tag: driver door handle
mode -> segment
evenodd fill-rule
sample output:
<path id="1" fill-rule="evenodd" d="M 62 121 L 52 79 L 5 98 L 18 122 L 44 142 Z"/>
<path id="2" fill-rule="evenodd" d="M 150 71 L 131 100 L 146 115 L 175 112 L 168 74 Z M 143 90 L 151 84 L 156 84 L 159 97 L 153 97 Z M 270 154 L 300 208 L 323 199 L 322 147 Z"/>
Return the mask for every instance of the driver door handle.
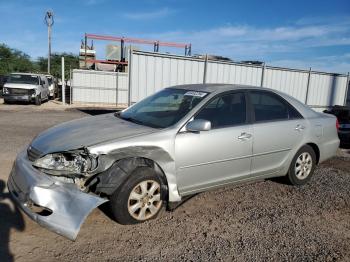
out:
<path id="1" fill-rule="evenodd" d="M 244 132 L 239 136 L 238 135 L 238 139 L 243 141 L 246 140 L 250 139 L 252 136 L 251 134 Z"/>

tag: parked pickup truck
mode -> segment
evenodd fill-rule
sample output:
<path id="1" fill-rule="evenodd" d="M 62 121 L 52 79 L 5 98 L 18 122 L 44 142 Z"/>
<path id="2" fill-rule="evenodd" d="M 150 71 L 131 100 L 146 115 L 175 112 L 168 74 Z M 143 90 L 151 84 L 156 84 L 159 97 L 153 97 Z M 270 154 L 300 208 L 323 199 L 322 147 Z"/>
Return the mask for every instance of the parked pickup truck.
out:
<path id="1" fill-rule="evenodd" d="M 43 100 L 48 100 L 49 96 L 48 82 L 47 78 L 43 75 L 39 74 L 25 73 L 13 73 L 9 75 L 9 76 L 3 88 L 3 92 L 4 102 L 6 103 L 20 101 L 29 102 L 33 102 L 37 105 L 41 105 Z"/>

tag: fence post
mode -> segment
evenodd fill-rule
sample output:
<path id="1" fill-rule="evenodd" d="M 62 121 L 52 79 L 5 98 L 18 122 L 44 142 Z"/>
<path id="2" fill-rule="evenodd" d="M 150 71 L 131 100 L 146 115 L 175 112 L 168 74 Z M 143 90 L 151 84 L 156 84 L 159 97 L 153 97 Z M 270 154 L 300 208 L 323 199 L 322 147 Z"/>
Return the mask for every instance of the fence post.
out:
<path id="1" fill-rule="evenodd" d="M 64 106 L 65 104 L 65 70 L 64 57 L 62 57 L 61 60 L 61 66 L 62 72 L 60 73 L 62 73 L 61 77 L 62 85 L 62 102 Z"/>
<path id="2" fill-rule="evenodd" d="M 71 64 L 70 67 L 70 99 L 69 103 L 71 106 L 72 102 L 72 88 L 73 84 L 72 73 Z"/>
<path id="3" fill-rule="evenodd" d="M 207 78 L 207 73 L 208 59 L 208 55 L 206 54 L 205 58 L 204 69 L 203 80 L 203 84 L 206 84 Z"/>
<path id="4" fill-rule="evenodd" d="M 116 72 L 116 106 L 118 109 L 118 95 L 119 81 L 119 72 Z"/>
<path id="5" fill-rule="evenodd" d="M 307 106 L 308 100 L 308 96 L 310 83 L 311 73 L 312 68 L 310 67 L 309 69 L 307 83 L 306 90 L 305 103 Z"/>
<path id="6" fill-rule="evenodd" d="M 128 106 L 132 105 L 131 104 L 131 98 L 132 92 L 131 94 L 132 90 L 131 92 L 132 86 L 132 74 L 131 70 L 132 64 L 132 50 L 131 45 L 129 49 L 128 60 Z"/>
<path id="7" fill-rule="evenodd" d="M 349 71 L 347 74 L 346 84 L 346 88 L 344 100 L 344 106 L 347 106 L 347 99 L 348 93 L 349 89 L 348 91 L 349 87 Z"/>
<path id="8" fill-rule="evenodd" d="M 84 52 L 84 64 L 86 70 L 87 68 L 87 36 L 85 32 L 84 50 L 85 54 Z"/>
<path id="9" fill-rule="evenodd" d="M 262 69 L 261 82 L 260 86 L 263 87 L 264 79 L 265 72 L 266 66 L 265 62 L 264 61 Z"/>

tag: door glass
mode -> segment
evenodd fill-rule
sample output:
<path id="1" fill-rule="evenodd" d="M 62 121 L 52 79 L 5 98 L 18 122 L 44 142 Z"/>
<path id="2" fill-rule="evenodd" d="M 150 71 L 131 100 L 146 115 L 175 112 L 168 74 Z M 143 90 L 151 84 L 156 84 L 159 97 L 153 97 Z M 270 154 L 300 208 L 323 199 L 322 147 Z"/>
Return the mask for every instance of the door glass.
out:
<path id="1" fill-rule="evenodd" d="M 264 92 L 251 92 L 250 96 L 253 108 L 255 115 L 255 121 L 258 122 L 266 121 L 281 120 L 288 120 L 288 108 L 284 102 L 279 99 L 274 95 Z"/>
<path id="2" fill-rule="evenodd" d="M 244 93 L 234 93 L 221 96 L 214 99 L 205 106 L 195 117 L 195 119 L 202 119 L 210 121 L 212 126 L 212 129 L 216 128 L 220 128 L 224 127 L 237 125 L 246 123 L 246 104 L 245 97 Z"/>

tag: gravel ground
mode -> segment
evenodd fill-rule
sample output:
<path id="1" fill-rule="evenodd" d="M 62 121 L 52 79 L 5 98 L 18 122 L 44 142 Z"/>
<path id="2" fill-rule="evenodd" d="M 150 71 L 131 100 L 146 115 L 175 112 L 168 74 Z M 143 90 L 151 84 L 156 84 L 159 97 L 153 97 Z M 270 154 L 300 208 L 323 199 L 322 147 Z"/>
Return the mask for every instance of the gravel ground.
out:
<path id="1" fill-rule="evenodd" d="M 162 212 L 157 220 L 150 221 L 140 225 L 122 226 L 110 220 L 104 208 L 93 211 L 83 225 L 76 241 L 72 242 L 41 227 L 14 208 L 6 190 L 2 193 L 0 184 L 0 260 L 31 261 L 125 261 L 133 260 L 150 261 L 177 261 L 181 260 L 202 261 L 216 260 L 231 261 L 283 261 L 350 261 L 350 160 L 347 150 L 339 151 L 339 156 L 322 164 L 317 168 L 311 183 L 303 187 L 295 187 L 273 180 L 235 187 L 228 187 L 218 190 L 197 195 L 172 212 Z M 87 116 L 87 114 L 75 109 L 70 110 L 22 105 L 0 106 L 0 180 L 6 181 L 16 154 L 39 132 L 60 122 Z"/>

